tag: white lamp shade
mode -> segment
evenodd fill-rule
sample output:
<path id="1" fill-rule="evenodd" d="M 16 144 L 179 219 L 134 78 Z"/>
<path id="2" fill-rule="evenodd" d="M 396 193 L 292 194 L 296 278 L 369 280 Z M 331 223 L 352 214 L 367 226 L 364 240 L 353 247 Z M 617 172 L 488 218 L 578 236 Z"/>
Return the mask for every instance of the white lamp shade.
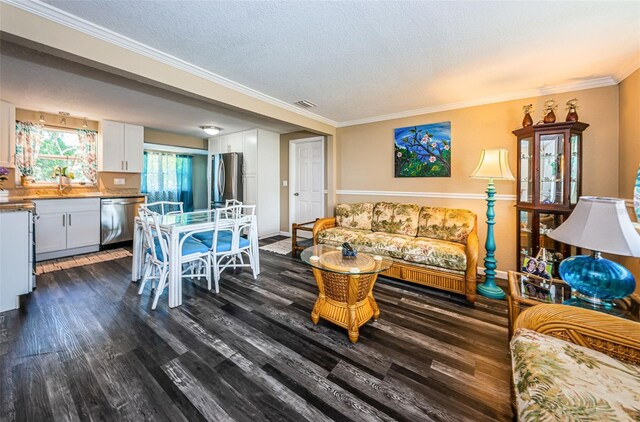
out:
<path id="1" fill-rule="evenodd" d="M 591 197 L 581 197 L 574 210 L 567 220 L 547 236 L 560 242 L 591 250 L 625 256 L 640 257 L 640 236 L 633 226 L 626 209 L 624 200 L 615 198 Z"/>
<path id="2" fill-rule="evenodd" d="M 504 149 L 494 149 L 490 150 L 482 150 L 480 160 L 476 168 L 470 177 L 480 179 L 513 180 L 515 179 L 509 167 L 508 160 L 508 150 Z"/>

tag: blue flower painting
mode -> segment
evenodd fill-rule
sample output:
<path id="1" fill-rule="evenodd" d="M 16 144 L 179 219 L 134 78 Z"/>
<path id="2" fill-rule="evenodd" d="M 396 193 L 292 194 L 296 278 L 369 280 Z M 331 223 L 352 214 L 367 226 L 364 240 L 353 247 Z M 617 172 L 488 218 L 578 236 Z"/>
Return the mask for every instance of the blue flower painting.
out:
<path id="1" fill-rule="evenodd" d="M 395 163 L 395 177 L 451 177 L 451 122 L 438 123 L 394 129 Z"/>

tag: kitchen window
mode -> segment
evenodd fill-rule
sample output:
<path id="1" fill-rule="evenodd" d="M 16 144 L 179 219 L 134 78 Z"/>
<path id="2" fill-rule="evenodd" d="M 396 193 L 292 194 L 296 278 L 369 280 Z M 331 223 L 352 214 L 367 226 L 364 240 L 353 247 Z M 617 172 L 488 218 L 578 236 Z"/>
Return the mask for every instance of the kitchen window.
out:
<path id="1" fill-rule="evenodd" d="M 57 183 L 57 179 L 54 175 L 63 169 L 63 174 L 72 177 L 71 182 L 81 184 L 95 184 L 97 171 L 96 154 L 97 132 L 88 130 L 79 130 L 56 128 L 25 122 L 16 122 L 16 166 L 21 174 L 31 179 L 36 183 Z"/>

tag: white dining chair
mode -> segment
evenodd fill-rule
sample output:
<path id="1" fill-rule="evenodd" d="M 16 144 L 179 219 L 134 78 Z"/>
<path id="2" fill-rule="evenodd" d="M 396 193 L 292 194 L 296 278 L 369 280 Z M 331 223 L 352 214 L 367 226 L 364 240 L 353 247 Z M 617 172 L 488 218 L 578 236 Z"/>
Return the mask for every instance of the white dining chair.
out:
<path id="1" fill-rule="evenodd" d="M 190 265 L 187 269 L 188 273 L 182 272 L 184 277 L 196 278 L 205 277 L 210 290 L 211 282 L 211 255 L 207 246 L 192 237 L 196 232 L 187 233 L 180 239 L 179 246 L 181 252 L 179 262 L 175 263 L 169 261 L 168 241 L 165 235 L 161 232 L 159 220 L 161 215 L 142 209 L 141 221 L 147 244 L 151 246 L 146 249 L 148 262 L 138 293 L 142 294 L 147 281 L 152 280 L 152 290 L 155 290 L 152 309 L 156 309 L 159 299 L 167 284 L 167 279 L 170 265 L 179 265 L 182 270 L 182 265 L 197 263 L 202 265 Z M 154 287 L 153 280 L 157 279 L 159 283 Z M 195 272 L 196 267 L 201 272 Z"/>
<path id="2" fill-rule="evenodd" d="M 162 215 L 183 214 L 183 202 L 165 201 L 158 201 L 151 203 L 146 203 L 141 205 L 140 208 L 145 208 L 150 211 Z"/>

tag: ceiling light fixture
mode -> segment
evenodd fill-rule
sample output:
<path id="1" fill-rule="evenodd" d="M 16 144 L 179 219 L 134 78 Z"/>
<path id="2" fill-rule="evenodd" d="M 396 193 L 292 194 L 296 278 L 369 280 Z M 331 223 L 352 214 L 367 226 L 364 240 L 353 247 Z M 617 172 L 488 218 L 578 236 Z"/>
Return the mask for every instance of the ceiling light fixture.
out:
<path id="1" fill-rule="evenodd" d="M 46 121 L 45 116 L 43 112 L 40 112 L 39 117 L 39 122 L 41 123 L 45 123 Z"/>
<path id="2" fill-rule="evenodd" d="M 207 134 L 213 136 L 213 135 L 217 135 L 222 129 L 214 126 L 200 126 L 201 129 Z"/>
<path id="3" fill-rule="evenodd" d="M 60 124 L 65 125 L 67 124 L 67 122 L 66 118 L 70 116 L 70 113 L 66 112 L 59 112 L 59 113 L 62 117 L 60 121 Z"/>

